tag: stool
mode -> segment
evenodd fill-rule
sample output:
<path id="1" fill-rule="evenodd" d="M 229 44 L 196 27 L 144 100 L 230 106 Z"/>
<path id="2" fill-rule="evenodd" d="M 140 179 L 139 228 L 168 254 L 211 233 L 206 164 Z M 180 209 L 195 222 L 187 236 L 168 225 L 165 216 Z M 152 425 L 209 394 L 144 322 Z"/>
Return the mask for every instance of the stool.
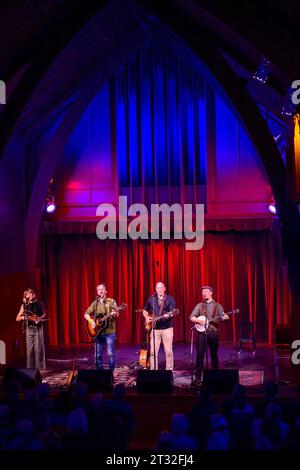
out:
<path id="1" fill-rule="evenodd" d="M 239 333 L 240 331 L 239 338 L 239 344 L 238 353 L 239 355 L 242 349 L 242 345 L 245 343 L 251 343 L 252 345 L 252 354 L 255 355 L 256 351 L 256 347 L 255 326 L 255 322 L 247 322 L 243 323 L 240 323 L 239 328 Z M 247 331 L 247 336 L 245 336 L 245 335 Z"/>

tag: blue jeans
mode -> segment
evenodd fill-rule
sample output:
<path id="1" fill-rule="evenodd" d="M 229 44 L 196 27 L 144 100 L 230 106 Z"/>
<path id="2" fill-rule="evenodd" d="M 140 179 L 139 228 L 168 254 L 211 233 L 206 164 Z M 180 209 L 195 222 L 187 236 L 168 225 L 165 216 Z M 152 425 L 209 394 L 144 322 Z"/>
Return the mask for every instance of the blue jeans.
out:
<path id="1" fill-rule="evenodd" d="M 114 371 L 115 365 L 115 341 L 116 337 L 115 333 L 108 333 L 110 334 L 99 335 L 96 340 L 95 345 L 95 360 L 96 368 L 99 369 L 103 369 L 103 362 L 102 358 L 103 352 L 103 346 L 106 344 L 108 359 L 109 357 L 109 368 Z"/>

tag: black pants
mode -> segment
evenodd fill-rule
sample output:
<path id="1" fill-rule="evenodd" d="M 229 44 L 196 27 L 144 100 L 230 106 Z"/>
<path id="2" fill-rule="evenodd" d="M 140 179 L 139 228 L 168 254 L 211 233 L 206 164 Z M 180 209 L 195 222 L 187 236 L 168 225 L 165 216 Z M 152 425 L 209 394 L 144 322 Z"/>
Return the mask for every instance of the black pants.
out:
<path id="1" fill-rule="evenodd" d="M 219 365 L 218 352 L 219 338 L 218 334 L 212 333 L 204 334 L 206 333 L 198 333 L 197 340 L 197 347 L 196 370 L 196 377 L 201 378 L 203 367 L 204 360 L 206 360 L 205 356 L 206 346 L 206 342 L 207 340 L 207 345 L 210 351 L 211 365 L 213 369 L 218 369 Z"/>

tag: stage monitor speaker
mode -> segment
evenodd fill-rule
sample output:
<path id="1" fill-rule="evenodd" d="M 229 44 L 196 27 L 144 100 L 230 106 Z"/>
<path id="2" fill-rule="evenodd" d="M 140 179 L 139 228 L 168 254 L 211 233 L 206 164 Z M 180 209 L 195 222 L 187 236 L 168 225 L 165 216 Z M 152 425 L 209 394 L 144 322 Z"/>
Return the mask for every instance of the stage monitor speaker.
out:
<path id="1" fill-rule="evenodd" d="M 238 369 L 220 369 L 216 370 L 212 369 L 204 369 L 203 374 L 203 386 L 208 387 L 211 392 L 216 394 L 231 393 L 234 387 L 239 381 L 239 374 Z"/>
<path id="2" fill-rule="evenodd" d="M 152 370 L 142 369 L 137 371 L 137 382 L 136 380 L 137 388 L 137 392 L 142 393 L 171 393 L 173 390 L 173 374 L 171 370 Z"/>
<path id="3" fill-rule="evenodd" d="M 39 370 L 34 368 L 6 368 L 4 374 L 4 389 L 7 390 L 9 383 L 14 382 L 18 382 L 22 387 L 23 391 L 26 390 L 35 388 L 37 384 L 41 383 L 42 379 L 41 375 Z"/>
<path id="4" fill-rule="evenodd" d="M 76 382 L 83 382 L 87 384 L 89 392 L 111 392 L 113 388 L 113 372 L 108 369 L 99 370 L 91 369 L 82 369 L 78 371 L 76 378 Z"/>

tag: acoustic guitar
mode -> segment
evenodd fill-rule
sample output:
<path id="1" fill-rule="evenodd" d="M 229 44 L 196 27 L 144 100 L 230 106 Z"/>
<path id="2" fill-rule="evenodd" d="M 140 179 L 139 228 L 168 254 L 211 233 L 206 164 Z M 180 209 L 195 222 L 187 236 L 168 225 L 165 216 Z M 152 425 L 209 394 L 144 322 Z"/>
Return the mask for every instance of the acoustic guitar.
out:
<path id="1" fill-rule="evenodd" d="M 141 351 L 140 349 L 139 358 L 139 365 L 140 367 L 149 369 L 150 367 L 150 331 L 146 331 L 146 343 L 144 348 L 143 345 Z"/>
<path id="2" fill-rule="evenodd" d="M 140 350 L 139 361 L 139 365 L 140 367 L 149 369 L 150 367 L 150 353 L 149 349 L 142 349 Z"/>
<path id="3" fill-rule="evenodd" d="M 153 313 L 150 317 L 150 320 L 145 322 L 145 328 L 146 332 L 151 332 L 152 328 L 154 328 L 156 324 L 158 321 L 163 319 L 167 320 L 168 318 L 165 318 L 165 314 L 169 315 L 169 318 L 176 316 L 179 314 L 179 310 L 178 309 L 174 309 L 170 311 L 158 316 L 155 316 Z"/>
<path id="4" fill-rule="evenodd" d="M 94 319 L 90 320 L 86 320 L 85 325 L 86 325 L 86 329 L 88 334 L 91 339 L 94 339 L 105 330 L 106 326 L 107 328 L 109 318 L 113 317 L 115 313 L 109 312 L 105 314 L 100 314 L 95 317 Z M 127 304 L 123 303 L 118 307 L 113 308 L 114 312 L 124 310 L 127 308 Z M 95 323 L 95 327 L 91 326 L 94 321 Z"/>

